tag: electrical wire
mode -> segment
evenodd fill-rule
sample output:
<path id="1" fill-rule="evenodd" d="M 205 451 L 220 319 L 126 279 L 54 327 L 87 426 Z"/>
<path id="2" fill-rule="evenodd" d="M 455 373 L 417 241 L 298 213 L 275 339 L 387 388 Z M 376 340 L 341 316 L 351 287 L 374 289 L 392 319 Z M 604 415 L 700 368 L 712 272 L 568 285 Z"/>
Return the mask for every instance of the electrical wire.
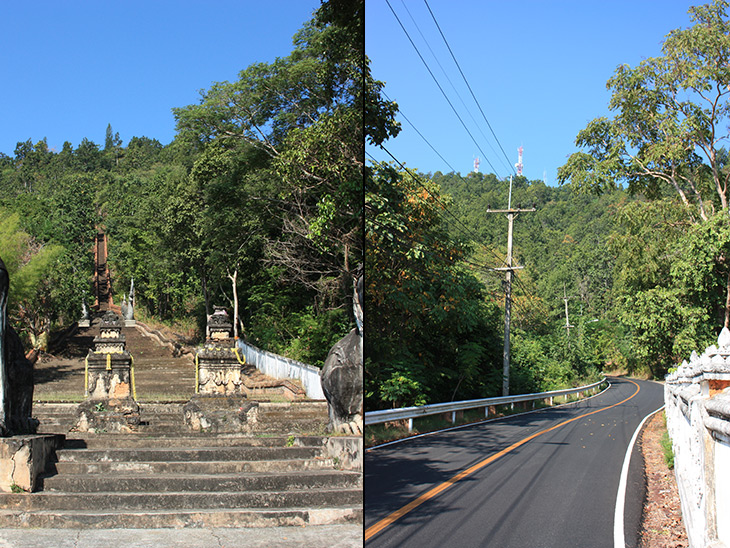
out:
<path id="1" fill-rule="evenodd" d="M 465 185 L 469 184 L 460 174 L 438 151 L 408 118 L 403 112 L 399 106 L 398 111 L 424 141 L 442 160 Z M 506 266 L 506 259 L 500 257 L 492 250 L 486 247 L 483 243 L 479 243 L 479 237 L 468 229 L 469 231 L 468 236 L 479 245 L 490 251 L 495 257 L 501 266 Z M 383 91 L 380 91 L 389 102 L 395 102 Z M 369 152 L 368 155 L 373 161 L 377 161 Z M 443 209 L 447 209 L 445 205 L 442 204 Z M 392 154 L 388 153 L 391 157 L 395 159 Z M 421 185 L 426 191 L 430 193 L 426 188 Z M 403 165 L 399 162 L 397 163 L 403 167 Z"/>
<path id="2" fill-rule="evenodd" d="M 446 257 L 437 253 L 424 242 L 416 239 L 404 239 L 391 232 L 392 241 L 400 245 L 401 249 L 409 251 L 415 250 L 418 245 L 423 246 L 418 251 L 431 259 L 437 259 L 441 262 L 449 264 L 453 266 L 462 265 L 475 274 L 480 274 L 493 275 L 497 273 L 481 264 L 474 263 L 464 258 L 455 259 Z M 372 218 L 366 221 L 377 228 L 388 230 L 390 227 Z"/>
<path id="3" fill-rule="evenodd" d="M 495 140 L 499 146 L 507 162 L 507 164 L 516 175 L 516 173 L 499 140 L 496 135 L 472 89 L 457 60 L 446 38 L 427 1 L 428 0 L 423 0 L 436 25 L 460 73 L 481 113 Z"/>
<path id="4" fill-rule="evenodd" d="M 404 119 L 416 132 L 424 141 L 444 163 L 455 173 L 458 173 L 454 168 L 438 151 L 425 137 L 408 118 L 403 112 L 399 106 L 398 111 Z M 393 102 L 384 91 L 380 91 L 383 95 L 388 101 Z"/>
<path id="5" fill-rule="evenodd" d="M 403 24 L 388 0 L 385 1 L 391 10 L 394 16 L 424 65 L 439 89 L 466 131 L 495 174 L 499 173 L 489 160 L 487 155 L 483 151 L 457 111 L 450 100 L 420 52 L 420 51 L 413 41 L 410 35 Z"/>
<path id="6" fill-rule="evenodd" d="M 424 35 L 414 17 L 413 17 L 404 0 L 400 0 L 405 10 L 429 51 L 441 70 L 443 74 L 448 82 L 475 126 L 493 153 L 499 158 L 499 155 L 490 142 L 488 137 L 485 135 L 480 126 L 463 99 L 446 71 L 440 62 L 436 54 L 431 47 L 430 43 Z M 511 167 L 507 167 L 508 171 Z"/>
<path id="7" fill-rule="evenodd" d="M 404 166 L 387 148 L 381 144 L 380 148 L 386 152 L 405 172 L 409 174 L 414 181 L 430 195 L 435 202 L 439 204 L 444 211 L 453 218 L 460 227 L 464 227 L 462 233 L 479 245 L 484 245 L 479 242 L 479 237 L 468 227 L 436 196 L 427 188 L 413 172 Z M 501 261 L 506 264 L 494 251 L 484 246 L 484 249 L 486 249 L 496 257 L 498 261 Z"/>
<path id="8" fill-rule="evenodd" d="M 492 249 L 480 242 L 480 238 L 455 215 L 438 197 L 434 196 L 431 192 L 412 171 L 407 168 L 384 146 L 380 144 L 380 148 L 384 150 L 404 171 L 410 175 L 412 179 L 432 197 L 441 207 L 444 211 L 454 218 L 458 225 L 457 228 L 469 239 L 485 250 L 495 258 L 500 267 L 506 266 L 506 259 L 500 256 Z M 371 160 L 378 162 L 371 154 L 367 153 Z"/>
<path id="9" fill-rule="evenodd" d="M 465 225 L 461 221 L 456 215 L 449 210 L 447 206 L 424 185 L 421 181 L 384 147 L 381 146 L 401 168 L 408 173 L 415 182 L 428 193 L 431 197 L 440 207 L 460 224 L 466 232 L 461 232 L 465 235 L 472 241 L 490 253 L 499 261 L 504 261 L 495 251 L 480 243 L 478 237 Z M 468 264 L 476 268 L 482 269 L 483 273 L 489 273 L 494 274 L 496 272 L 483 265 L 471 262 L 466 259 L 461 259 L 461 262 Z M 367 154 L 373 162 L 378 162 L 368 151 Z"/>

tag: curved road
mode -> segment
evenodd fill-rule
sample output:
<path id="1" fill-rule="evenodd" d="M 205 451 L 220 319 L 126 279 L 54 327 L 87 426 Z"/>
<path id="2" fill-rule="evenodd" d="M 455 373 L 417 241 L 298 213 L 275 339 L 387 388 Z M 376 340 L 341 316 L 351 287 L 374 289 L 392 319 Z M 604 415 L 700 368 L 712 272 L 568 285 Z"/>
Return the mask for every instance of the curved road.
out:
<path id="1" fill-rule="evenodd" d="M 610 377 L 611 387 L 595 397 L 577 403 L 497 420 L 413 439 L 368 451 L 365 456 L 365 538 L 367 547 L 429 548 L 434 547 L 555 547 L 608 548 L 614 546 L 614 514 L 622 466 L 630 440 L 643 418 L 663 405 L 663 387 L 657 383 Z M 633 458 L 625 514 L 628 545 L 638 523 L 643 500 L 630 494 L 642 472 Z"/>

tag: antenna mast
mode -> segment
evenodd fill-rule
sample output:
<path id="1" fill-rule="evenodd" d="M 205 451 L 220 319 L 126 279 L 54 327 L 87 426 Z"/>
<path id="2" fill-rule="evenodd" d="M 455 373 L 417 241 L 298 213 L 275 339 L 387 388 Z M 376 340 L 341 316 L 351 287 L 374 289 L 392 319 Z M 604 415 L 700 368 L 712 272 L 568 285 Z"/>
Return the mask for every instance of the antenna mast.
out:
<path id="1" fill-rule="evenodd" d="M 516 165 L 515 163 L 515 166 L 517 170 L 517 175 L 520 176 L 522 175 L 523 165 L 523 148 L 521 145 L 518 149 L 518 161 Z"/>
<path id="2" fill-rule="evenodd" d="M 479 157 L 476 157 L 474 161 L 473 168 L 473 172 L 475 173 L 479 173 L 479 169 L 480 161 Z"/>

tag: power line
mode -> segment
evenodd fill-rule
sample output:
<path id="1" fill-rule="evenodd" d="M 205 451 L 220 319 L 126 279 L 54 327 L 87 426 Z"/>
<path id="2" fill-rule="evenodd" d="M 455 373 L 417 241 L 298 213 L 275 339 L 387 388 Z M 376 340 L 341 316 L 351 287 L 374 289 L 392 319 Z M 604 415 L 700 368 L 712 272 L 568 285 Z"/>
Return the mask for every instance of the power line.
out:
<path id="1" fill-rule="evenodd" d="M 494 275 L 497 273 L 483 265 L 472 262 L 467 259 L 462 257 L 457 259 L 449 258 L 434 251 L 433 248 L 423 241 L 415 238 L 409 239 L 403 239 L 396 234 L 390 233 L 392 240 L 408 250 L 415 249 L 418 244 L 424 248 L 417 250 L 426 255 L 438 259 L 445 263 L 449 263 L 455 266 L 458 264 L 466 266 L 475 273 Z M 370 218 L 367 222 L 381 229 L 387 229 L 392 228 L 375 219 Z"/>
<path id="2" fill-rule="evenodd" d="M 515 172 L 500 142 L 496 135 L 472 89 L 457 60 L 430 7 L 427 0 L 423 0 L 436 25 L 456 65 L 483 117 L 493 135 L 495 140 L 501 149 L 504 156 L 507 161 L 507 165 Z"/>
<path id="3" fill-rule="evenodd" d="M 379 147 L 386 152 L 398 165 L 403 170 L 410 175 L 413 180 L 431 196 L 434 201 L 440 205 L 442 209 L 452 217 L 463 229 L 458 226 L 457 227 L 461 232 L 477 245 L 480 246 L 494 257 L 502 267 L 507 264 L 504 258 L 500 257 L 495 251 L 480 242 L 480 238 L 468 227 L 437 197 L 423 184 L 417 176 L 416 176 L 389 151 L 382 143 Z M 368 152 L 368 156 L 374 161 L 378 161 Z M 459 178 L 463 180 L 459 174 Z"/>
<path id="4" fill-rule="evenodd" d="M 407 117 L 403 112 L 399 106 L 398 111 L 401 115 L 434 152 L 452 171 L 452 172 L 456 173 L 456 170 L 451 165 L 425 137 Z M 393 102 L 383 90 L 382 93 L 388 101 Z"/>
<path id="5" fill-rule="evenodd" d="M 418 24 L 412 15 L 404 0 L 400 1 L 409 16 L 413 24 L 435 60 L 456 95 L 477 129 L 480 133 L 489 147 L 496 156 L 499 157 L 498 153 L 491 144 L 478 123 L 465 103 L 454 84 L 451 80 L 447 72 L 439 61 L 438 57 L 431 47 L 426 37 L 425 37 Z"/>
<path id="6" fill-rule="evenodd" d="M 421 54 L 418 48 L 415 44 L 388 0 L 386 2 L 414 49 L 439 89 L 466 131 L 472 140 L 496 175 L 497 173 L 496 168 L 492 165 L 487 156 L 481 148 L 472 134 L 455 108 L 425 60 Z"/>
<path id="7" fill-rule="evenodd" d="M 380 148 L 386 152 L 404 171 L 410 175 L 412 179 L 428 193 L 434 201 L 440 205 L 443 210 L 447 213 L 464 229 L 462 233 L 479 245 L 484 245 L 479 243 L 479 237 L 470 230 L 454 213 L 450 211 L 448 207 L 423 184 L 418 177 L 417 177 L 396 158 L 386 147 L 381 144 Z M 498 261 L 503 261 L 494 251 L 484 246 L 484 248 L 494 255 Z"/>

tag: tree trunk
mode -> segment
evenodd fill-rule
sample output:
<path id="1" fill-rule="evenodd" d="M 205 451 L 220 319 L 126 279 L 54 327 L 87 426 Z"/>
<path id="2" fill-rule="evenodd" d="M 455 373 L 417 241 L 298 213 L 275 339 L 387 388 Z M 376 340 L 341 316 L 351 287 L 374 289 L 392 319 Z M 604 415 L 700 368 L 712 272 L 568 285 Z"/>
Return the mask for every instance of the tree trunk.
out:
<path id="1" fill-rule="evenodd" d="M 228 278 L 232 281 L 233 305 L 233 320 L 234 338 L 237 339 L 239 334 L 238 315 L 238 304 L 237 281 L 238 269 L 236 268 L 233 275 L 228 274 Z"/>
<path id="2" fill-rule="evenodd" d="M 724 327 L 730 327 L 730 271 L 728 274 L 728 278 L 726 290 L 725 318 L 724 319 Z"/>

